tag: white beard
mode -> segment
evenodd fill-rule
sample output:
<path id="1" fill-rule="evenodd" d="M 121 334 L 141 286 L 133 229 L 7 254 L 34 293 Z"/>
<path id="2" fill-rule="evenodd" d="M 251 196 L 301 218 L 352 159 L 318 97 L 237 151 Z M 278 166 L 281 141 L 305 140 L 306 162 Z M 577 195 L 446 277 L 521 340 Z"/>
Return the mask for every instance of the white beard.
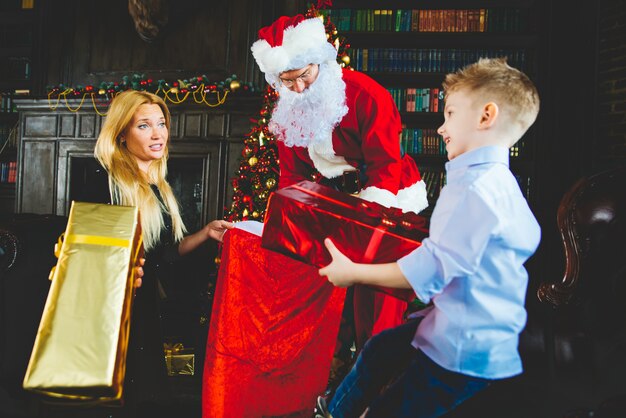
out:
<path id="1" fill-rule="evenodd" d="M 311 144 L 328 142 L 334 129 L 348 112 L 346 104 L 345 83 L 342 78 L 342 69 L 336 61 L 330 61 L 320 64 L 317 80 L 301 93 L 293 92 L 282 85 L 278 86 L 279 98 L 268 125 L 269 130 L 288 147 L 295 146 L 307 147 Z"/>

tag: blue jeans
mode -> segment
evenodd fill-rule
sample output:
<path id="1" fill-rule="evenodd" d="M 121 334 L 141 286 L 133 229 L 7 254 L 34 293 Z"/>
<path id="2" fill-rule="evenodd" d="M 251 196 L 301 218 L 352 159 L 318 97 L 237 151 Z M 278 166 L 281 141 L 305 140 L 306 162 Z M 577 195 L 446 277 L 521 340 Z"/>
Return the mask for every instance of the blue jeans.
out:
<path id="1" fill-rule="evenodd" d="M 491 380 L 469 376 L 447 370 L 436 364 L 424 354 L 410 345 L 420 320 L 414 320 L 395 328 L 384 331 L 370 339 L 365 345 L 352 369 L 337 389 L 329 405 L 329 411 L 334 418 L 357 418 L 369 407 L 367 418 L 432 418 L 437 417 L 453 409 L 465 400 L 489 385 Z"/>

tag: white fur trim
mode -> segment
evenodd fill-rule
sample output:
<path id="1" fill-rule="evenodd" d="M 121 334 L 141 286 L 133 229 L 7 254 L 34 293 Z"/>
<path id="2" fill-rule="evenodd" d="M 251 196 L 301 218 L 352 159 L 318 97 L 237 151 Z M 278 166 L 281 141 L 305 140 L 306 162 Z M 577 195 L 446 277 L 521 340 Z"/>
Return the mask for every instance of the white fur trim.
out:
<path id="1" fill-rule="evenodd" d="M 386 207 L 394 207 L 402 209 L 403 213 L 411 211 L 417 214 L 424 209 L 428 207 L 428 203 L 425 184 L 422 180 L 406 188 L 399 190 L 397 196 L 388 190 L 372 186 L 365 188 L 360 192 L 359 197 L 365 200 L 376 202 Z"/>
<path id="2" fill-rule="evenodd" d="M 397 200 L 397 196 L 388 190 L 379 188 L 377 187 L 371 186 L 364 189 L 359 193 L 359 197 L 365 200 L 378 203 L 386 207 L 398 207 Z"/>
<path id="3" fill-rule="evenodd" d="M 337 52 L 333 45 L 328 42 L 323 22 L 318 18 L 305 19 L 295 26 L 285 29 L 283 36 L 283 44 L 272 48 L 266 40 L 260 39 L 253 43 L 251 51 L 261 71 L 267 74 L 277 75 L 284 71 L 299 69 L 312 63 L 319 64 L 326 61 L 336 59 Z"/>
<path id="4" fill-rule="evenodd" d="M 427 195 L 426 186 L 423 180 L 421 180 L 406 188 L 399 190 L 397 195 L 398 203 L 398 207 L 402 209 L 405 212 L 411 211 L 417 214 L 429 206 Z"/>
<path id="5" fill-rule="evenodd" d="M 326 178 L 333 178 L 343 174 L 344 171 L 349 170 L 354 170 L 354 167 L 348 164 L 344 157 L 335 155 L 332 145 L 332 135 L 330 135 L 328 139 L 313 143 L 309 145 L 308 150 L 309 155 L 316 169 Z"/>

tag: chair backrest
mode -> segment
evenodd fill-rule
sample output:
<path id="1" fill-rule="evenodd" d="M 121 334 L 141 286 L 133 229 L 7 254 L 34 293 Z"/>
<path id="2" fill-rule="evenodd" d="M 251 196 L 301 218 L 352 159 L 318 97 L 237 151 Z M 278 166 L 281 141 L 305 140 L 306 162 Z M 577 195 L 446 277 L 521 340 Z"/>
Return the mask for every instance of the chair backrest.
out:
<path id="1" fill-rule="evenodd" d="M 620 167 L 579 180 L 562 198 L 557 215 L 557 222 L 565 253 L 565 271 L 562 280 L 557 283 L 541 283 L 536 294 L 541 301 L 557 306 L 575 303 L 584 305 L 589 308 L 590 315 L 597 318 L 600 326 L 608 326 L 612 319 L 598 312 L 613 308 L 607 306 L 626 297 L 626 167 Z M 587 317 L 589 321 L 596 322 L 593 318 Z M 624 302 L 619 302 L 619 306 L 625 306 Z"/>

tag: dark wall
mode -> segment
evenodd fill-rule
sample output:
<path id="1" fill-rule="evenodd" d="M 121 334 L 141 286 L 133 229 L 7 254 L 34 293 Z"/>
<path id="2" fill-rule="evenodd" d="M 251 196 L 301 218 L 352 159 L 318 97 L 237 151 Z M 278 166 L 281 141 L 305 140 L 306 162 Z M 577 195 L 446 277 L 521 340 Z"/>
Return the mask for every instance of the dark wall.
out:
<path id="1" fill-rule="evenodd" d="M 600 2 L 599 19 L 598 56 L 598 138 L 596 147 L 599 164 L 606 165 L 613 165 L 620 162 L 623 164 L 626 157 L 626 0 L 604 0 Z"/>
<path id="2" fill-rule="evenodd" d="M 123 76 L 141 72 L 155 79 L 175 80 L 205 73 L 211 80 L 221 80 L 234 73 L 242 80 L 262 85 L 262 78 L 253 60 L 249 49 L 260 27 L 272 21 L 274 17 L 292 11 L 294 6 L 290 1 L 213 0 L 162 0 L 168 7 L 168 20 L 155 40 L 148 42 L 142 39 L 136 30 L 128 6 L 129 0 L 49 0 L 38 4 L 41 23 L 38 46 L 39 63 L 38 82 L 35 91 L 39 96 L 47 93 L 46 86 L 62 83 L 69 86 L 97 84 L 101 81 L 118 81 Z"/>
<path id="3" fill-rule="evenodd" d="M 538 271 L 540 280 L 559 280 L 563 273 L 564 258 L 561 240 L 556 224 L 556 215 L 559 203 L 564 194 L 578 179 L 618 165 L 626 164 L 626 29 L 626 2 L 622 0 L 611 0 L 572 2 L 565 7 L 562 3 L 552 0 L 548 4 L 544 25 L 546 29 L 542 41 L 545 47 L 543 74 L 538 84 L 542 100 L 542 107 L 538 121 L 542 134 L 537 149 L 537 199 L 536 212 L 542 228 L 542 241 L 535 260 L 541 267 Z"/>

